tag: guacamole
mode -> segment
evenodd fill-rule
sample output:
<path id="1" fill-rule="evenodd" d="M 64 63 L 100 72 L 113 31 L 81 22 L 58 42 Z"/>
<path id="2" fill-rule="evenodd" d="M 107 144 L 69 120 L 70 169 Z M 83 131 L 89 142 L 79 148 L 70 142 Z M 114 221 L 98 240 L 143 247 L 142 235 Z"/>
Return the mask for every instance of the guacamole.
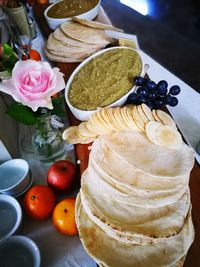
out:
<path id="1" fill-rule="evenodd" d="M 76 16 L 84 13 L 90 10 L 96 6 L 98 4 L 99 0 L 64 0 L 60 1 L 51 7 L 47 13 L 48 16 L 52 18 L 66 18 Z"/>
<path id="2" fill-rule="evenodd" d="M 103 107 L 107 106 L 111 104 L 120 98 L 132 89 L 133 85 L 133 81 L 135 76 L 140 75 L 142 68 L 142 62 L 140 57 L 138 53 L 132 49 L 126 48 L 121 48 L 117 49 L 109 50 L 107 52 L 103 53 L 89 61 L 88 63 L 84 65 L 74 77 L 74 78 L 69 89 L 69 95 L 68 95 L 70 103 L 75 107 L 81 110 L 93 110 L 99 107 Z"/>

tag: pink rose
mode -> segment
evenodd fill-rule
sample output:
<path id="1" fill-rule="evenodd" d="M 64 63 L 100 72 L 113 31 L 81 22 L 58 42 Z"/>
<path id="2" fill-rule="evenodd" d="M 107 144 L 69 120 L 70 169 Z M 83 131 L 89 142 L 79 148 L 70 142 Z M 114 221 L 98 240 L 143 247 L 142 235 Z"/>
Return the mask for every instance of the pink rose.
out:
<path id="1" fill-rule="evenodd" d="M 12 74 L 12 78 L 9 80 L 5 80 L 0 83 L 0 91 L 4 92 L 12 96 L 16 102 L 19 102 L 26 106 L 30 107 L 34 112 L 40 107 L 45 107 L 49 109 L 53 109 L 51 98 L 51 96 L 65 88 L 65 82 L 62 74 L 58 68 L 52 68 L 48 62 L 29 60 L 25 61 L 18 61 L 13 69 Z"/>

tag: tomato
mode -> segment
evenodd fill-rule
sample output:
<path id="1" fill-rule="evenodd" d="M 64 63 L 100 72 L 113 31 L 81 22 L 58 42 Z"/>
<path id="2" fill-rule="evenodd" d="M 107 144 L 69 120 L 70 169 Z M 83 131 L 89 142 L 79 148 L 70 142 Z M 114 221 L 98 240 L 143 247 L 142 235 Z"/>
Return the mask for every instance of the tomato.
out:
<path id="1" fill-rule="evenodd" d="M 36 185 L 31 188 L 27 191 L 23 200 L 23 203 L 24 209 L 28 216 L 35 219 L 42 220 L 48 218 L 51 214 L 54 208 L 55 204 L 55 195 L 53 191 L 47 186 L 43 185 Z"/>
<path id="2" fill-rule="evenodd" d="M 76 225 L 75 218 L 75 198 L 66 198 L 57 204 L 53 211 L 52 220 L 53 224 L 58 231 L 63 234 L 68 235 L 76 235 L 78 232 Z"/>
<path id="3" fill-rule="evenodd" d="M 41 61 L 41 57 L 39 53 L 40 52 L 35 51 L 37 50 L 31 49 L 30 48 L 29 55 L 28 56 L 24 55 L 22 55 L 22 60 L 33 59 L 31 60 Z"/>

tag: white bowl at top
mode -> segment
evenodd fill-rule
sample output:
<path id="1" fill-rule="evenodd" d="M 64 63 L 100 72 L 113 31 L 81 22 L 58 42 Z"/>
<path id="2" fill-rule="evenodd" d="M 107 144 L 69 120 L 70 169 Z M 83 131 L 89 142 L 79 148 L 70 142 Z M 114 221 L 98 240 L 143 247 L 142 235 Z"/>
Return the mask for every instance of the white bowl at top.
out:
<path id="1" fill-rule="evenodd" d="M 16 235 L 16 236 L 9 237 L 9 238 L 0 243 L 0 252 L 1 266 L 12 267 L 40 267 L 41 261 L 40 251 L 39 250 L 36 244 L 29 238 L 25 236 L 20 235 Z"/>
<path id="2" fill-rule="evenodd" d="M 21 207 L 17 200 L 11 196 L 0 194 L 0 241 L 1 241 L 7 238 L 12 235 L 17 231 L 21 224 L 22 218 L 22 212 Z M 1 260 L 1 256 L 0 258 Z"/>
<path id="3" fill-rule="evenodd" d="M 55 30 L 58 26 L 67 21 L 71 20 L 71 18 L 70 17 L 62 18 L 54 18 L 49 16 L 48 13 L 50 9 L 61 2 L 63 0 L 59 1 L 58 1 L 52 4 L 45 10 L 44 15 L 48 25 L 50 29 Z M 97 15 L 98 14 L 101 2 L 101 0 L 99 0 L 97 4 L 91 9 L 88 11 L 78 15 L 75 15 L 75 17 L 82 19 L 90 20 L 94 19 Z M 72 2 L 74 1 L 72 0 L 68 0 Z"/>
<path id="4" fill-rule="evenodd" d="M 29 167 L 28 162 L 23 159 L 12 159 L 10 160 L 5 162 L 0 165 L 0 193 L 14 196 L 19 194 L 25 190 L 28 186 L 30 182 L 30 178 Z"/>
<path id="5" fill-rule="evenodd" d="M 93 110 L 81 110 L 75 107 L 71 104 L 69 100 L 68 95 L 70 89 L 71 83 L 72 83 L 75 76 L 80 70 L 83 66 L 87 64 L 89 61 L 98 56 L 101 54 L 105 53 L 108 51 L 116 49 L 124 49 L 122 48 L 134 50 L 135 49 L 121 46 L 116 46 L 118 47 L 113 47 L 105 49 L 102 50 L 94 54 L 83 61 L 74 71 L 71 75 L 66 85 L 65 92 L 65 99 L 68 106 L 71 111 L 75 117 L 81 121 L 85 121 L 89 119 L 93 113 L 94 113 L 98 110 L 97 109 Z M 135 86 L 133 86 L 132 89 L 128 90 L 130 91 L 124 95 L 116 101 L 110 104 L 108 107 L 113 107 L 122 106 L 126 101 L 129 94 L 135 90 Z M 140 56 L 142 64 L 142 68 L 140 76 L 141 75 L 143 75 L 145 70 L 144 67 L 144 63 L 143 65 L 141 54 L 139 50 L 136 50 L 137 52 Z"/>

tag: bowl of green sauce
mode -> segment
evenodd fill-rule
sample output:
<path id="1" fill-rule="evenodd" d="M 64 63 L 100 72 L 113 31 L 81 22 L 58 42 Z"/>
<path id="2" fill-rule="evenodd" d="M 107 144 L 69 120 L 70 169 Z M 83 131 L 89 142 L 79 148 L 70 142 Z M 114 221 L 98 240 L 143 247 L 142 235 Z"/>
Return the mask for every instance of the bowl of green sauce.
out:
<path id="1" fill-rule="evenodd" d="M 44 15 L 48 25 L 50 29 L 54 30 L 61 24 L 65 22 L 70 20 L 73 17 L 75 17 L 83 19 L 90 20 L 94 19 L 97 15 L 99 11 L 101 1 L 99 0 L 62 0 L 52 4 L 45 10 Z"/>
<path id="2" fill-rule="evenodd" d="M 128 47 L 112 47 L 100 51 L 87 58 L 77 67 L 70 77 L 66 85 L 65 92 L 65 99 L 71 111 L 75 117 L 82 121 L 88 120 L 92 114 L 100 108 L 122 106 L 126 101 L 129 94 L 135 90 L 134 82 L 134 78 L 142 73 L 144 69 L 144 65 L 139 51 Z"/>

